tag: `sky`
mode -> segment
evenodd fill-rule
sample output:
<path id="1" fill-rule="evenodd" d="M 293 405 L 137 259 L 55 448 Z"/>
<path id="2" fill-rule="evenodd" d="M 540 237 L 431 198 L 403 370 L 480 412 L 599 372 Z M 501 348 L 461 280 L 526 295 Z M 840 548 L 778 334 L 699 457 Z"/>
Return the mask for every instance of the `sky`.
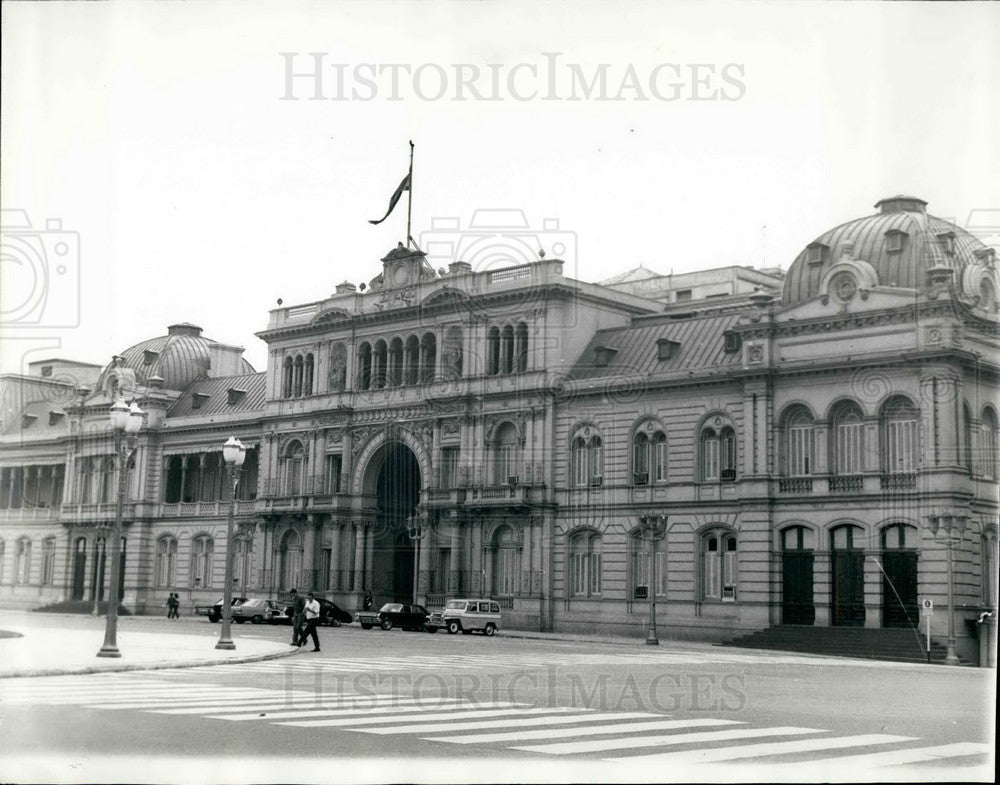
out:
<path id="1" fill-rule="evenodd" d="M 414 142 L 412 235 L 423 248 L 454 249 L 476 268 L 500 264 L 496 258 L 475 258 L 475 237 L 498 234 L 513 263 L 527 261 L 536 248 L 566 260 L 565 275 L 595 282 L 638 266 L 674 274 L 732 264 L 786 268 L 805 245 L 832 226 L 872 212 L 875 201 L 900 192 L 924 198 L 931 213 L 965 225 L 971 213 L 1000 209 L 1000 57 L 1000 3 L 519 3 L 513 2 L 233 3 L 203 2 L 2 3 L 0 74 L 0 198 L 4 212 L 0 274 L 0 372 L 22 373 L 28 362 L 58 356 L 96 363 L 181 321 L 199 324 L 210 338 L 246 347 L 246 356 L 259 371 L 266 367 L 266 345 L 253 334 L 267 326 L 269 308 L 324 299 L 343 281 L 368 282 L 380 272 L 380 258 L 406 236 L 406 199 L 376 227 L 409 164 L 409 140 Z M 434 252 L 435 269 L 451 261 Z"/>

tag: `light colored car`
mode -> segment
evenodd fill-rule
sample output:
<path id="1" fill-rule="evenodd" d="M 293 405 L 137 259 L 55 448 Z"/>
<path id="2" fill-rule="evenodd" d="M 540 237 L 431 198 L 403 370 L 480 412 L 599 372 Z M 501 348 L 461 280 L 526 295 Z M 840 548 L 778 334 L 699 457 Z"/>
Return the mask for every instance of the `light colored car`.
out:
<path id="1" fill-rule="evenodd" d="M 246 599 L 242 604 L 233 608 L 233 622 L 242 623 L 248 620 L 254 624 L 276 621 L 275 617 L 282 615 L 281 607 L 273 600 L 258 598 Z"/>
<path id="2" fill-rule="evenodd" d="M 446 629 L 452 635 L 460 631 L 464 634 L 470 634 L 475 631 L 479 631 L 488 636 L 493 636 L 501 626 L 501 610 L 498 602 L 488 599 L 476 598 L 474 599 L 454 599 L 447 602 L 444 609 L 432 612 L 425 625 L 427 631 L 433 633 L 442 628 Z"/>

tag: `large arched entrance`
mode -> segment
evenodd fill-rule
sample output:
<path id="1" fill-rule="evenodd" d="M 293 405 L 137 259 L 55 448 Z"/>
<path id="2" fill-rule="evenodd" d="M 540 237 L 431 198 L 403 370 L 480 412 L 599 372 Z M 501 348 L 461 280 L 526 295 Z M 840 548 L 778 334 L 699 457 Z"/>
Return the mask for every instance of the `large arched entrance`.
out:
<path id="1" fill-rule="evenodd" d="M 414 515 L 419 502 L 421 483 L 419 464 L 413 452 L 401 442 L 388 442 L 373 459 L 369 471 L 375 472 L 376 520 L 372 540 L 372 573 L 369 578 L 371 590 L 377 603 L 381 601 L 410 602 L 412 598 L 414 574 L 414 544 L 407 534 L 407 520 Z"/>

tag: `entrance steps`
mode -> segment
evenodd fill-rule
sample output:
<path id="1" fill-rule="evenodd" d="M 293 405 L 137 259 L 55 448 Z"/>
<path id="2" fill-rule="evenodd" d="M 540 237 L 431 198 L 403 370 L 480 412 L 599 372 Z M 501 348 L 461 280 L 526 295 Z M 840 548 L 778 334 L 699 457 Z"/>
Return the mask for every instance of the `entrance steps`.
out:
<path id="1" fill-rule="evenodd" d="M 94 605 L 93 601 L 75 600 L 64 601 L 32 609 L 37 612 L 45 612 L 75 614 L 88 615 L 92 613 Z M 98 602 L 98 615 L 103 615 L 107 613 L 109 603 L 105 601 Z M 121 616 L 128 616 L 132 614 L 123 606 L 119 605 L 118 614 Z"/>
<path id="2" fill-rule="evenodd" d="M 927 662 L 926 639 L 922 634 L 918 636 L 912 629 L 905 629 L 782 625 L 772 627 L 730 640 L 722 645 L 749 648 L 778 650 L 836 656 L 844 656 L 906 662 Z M 932 638 L 930 662 L 945 662 L 946 647 Z"/>

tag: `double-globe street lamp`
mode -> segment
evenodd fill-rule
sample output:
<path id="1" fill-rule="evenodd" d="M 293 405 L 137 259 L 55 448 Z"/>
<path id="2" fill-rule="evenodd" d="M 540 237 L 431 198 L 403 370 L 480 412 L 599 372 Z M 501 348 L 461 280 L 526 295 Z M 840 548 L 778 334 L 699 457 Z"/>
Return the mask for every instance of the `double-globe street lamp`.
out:
<path id="1" fill-rule="evenodd" d="M 430 530 L 429 526 L 425 525 L 423 516 L 419 514 L 415 514 L 408 518 L 406 523 L 407 533 L 414 544 L 413 592 L 413 605 L 418 604 L 418 589 L 419 561 L 420 541 L 426 537 Z"/>
<path id="2" fill-rule="evenodd" d="M 934 541 L 947 547 L 948 611 L 948 635 L 946 649 L 945 665 L 960 665 L 956 647 L 954 580 L 954 562 L 953 551 L 955 546 L 962 541 L 970 515 L 954 510 L 934 511 L 929 517 L 930 529 Z"/>
<path id="3" fill-rule="evenodd" d="M 649 564 L 649 578 L 647 590 L 647 595 L 649 606 L 649 618 L 646 641 L 646 645 L 659 645 L 656 626 L 656 594 L 657 584 L 656 569 L 657 543 L 666 536 L 666 516 L 660 515 L 648 515 L 640 517 L 640 534 L 642 538 L 650 543 Z"/>
<path id="4" fill-rule="evenodd" d="M 236 648 L 231 636 L 232 596 L 232 585 L 233 533 L 236 493 L 246 455 L 246 447 L 236 437 L 230 437 L 223 446 L 223 456 L 227 469 L 230 492 L 229 508 L 228 513 L 223 607 L 222 612 L 222 624 L 220 638 L 215 647 L 217 649 L 233 650 Z"/>
<path id="5" fill-rule="evenodd" d="M 116 643 L 120 582 L 121 536 L 124 500 L 127 482 L 127 463 L 136 448 L 144 414 L 134 401 L 129 406 L 119 397 L 110 408 L 110 422 L 114 433 L 118 478 L 115 521 L 112 537 L 110 585 L 104 644 L 97 653 L 98 657 L 119 658 L 121 654 Z M 95 585 L 95 593 L 101 588 Z"/>

